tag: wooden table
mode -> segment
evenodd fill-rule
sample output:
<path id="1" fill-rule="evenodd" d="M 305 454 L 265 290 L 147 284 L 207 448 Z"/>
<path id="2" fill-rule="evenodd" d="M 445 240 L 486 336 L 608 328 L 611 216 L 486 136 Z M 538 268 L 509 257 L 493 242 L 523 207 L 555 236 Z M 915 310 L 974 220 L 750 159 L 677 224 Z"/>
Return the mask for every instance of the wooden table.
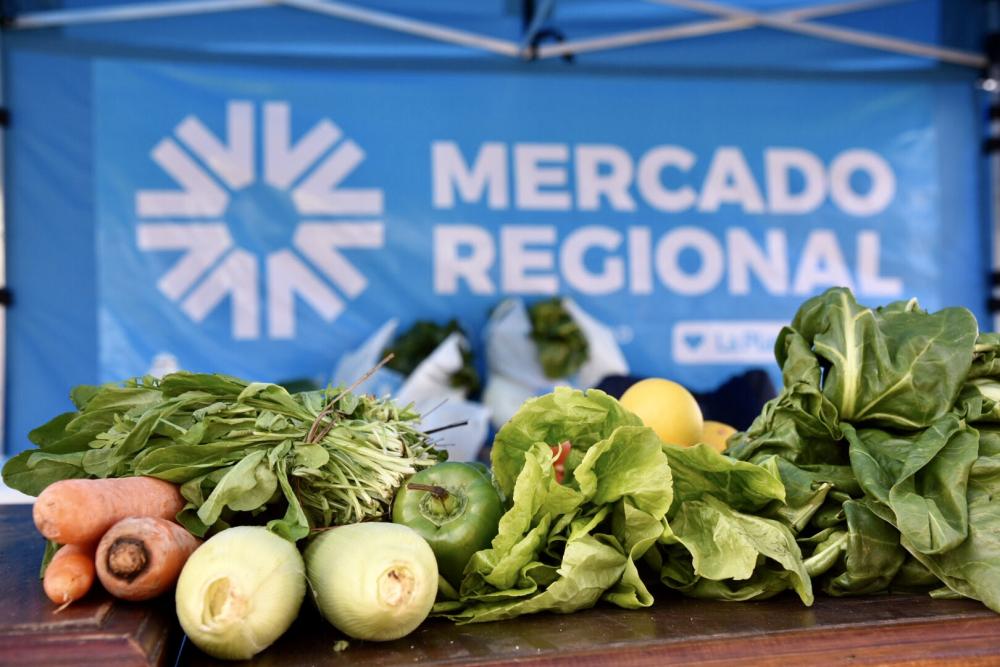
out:
<path id="1" fill-rule="evenodd" d="M 181 637 L 170 601 L 164 600 L 154 604 L 129 604 L 114 600 L 98 586 L 85 599 L 57 614 L 54 606 L 44 594 L 38 575 L 44 544 L 32 522 L 30 505 L 2 505 L 0 509 L 0 630 L 0 665 L 99 665 L 109 667 L 121 665 L 172 664 Z"/>
<path id="2" fill-rule="evenodd" d="M 661 592 L 657 606 L 635 612 L 603 607 L 566 616 L 544 614 L 502 622 L 462 626 L 439 620 L 428 621 L 407 638 L 387 643 L 351 642 L 346 651 L 336 652 L 333 645 L 341 637 L 306 604 L 298 621 L 284 637 L 250 663 L 258 667 L 297 665 L 493 665 L 512 662 L 534 665 L 599 665 L 728 664 L 796 665 L 859 664 L 905 664 L 1000 665 L 1000 617 L 974 601 L 937 601 L 923 596 L 890 596 L 837 599 L 822 597 L 809 609 L 792 596 L 762 602 L 732 603 L 689 600 Z M 169 599 L 154 605 L 113 602 L 99 591 L 56 616 L 36 577 L 42 543 L 31 525 L 29 508 L 22 506 L 0 506 L 0 597 L 0 665 L 100 664 L 105 665 L 145 664 L 224 665 L 201 653 L 188 642 L 177 643 L 179 635 Z"/>

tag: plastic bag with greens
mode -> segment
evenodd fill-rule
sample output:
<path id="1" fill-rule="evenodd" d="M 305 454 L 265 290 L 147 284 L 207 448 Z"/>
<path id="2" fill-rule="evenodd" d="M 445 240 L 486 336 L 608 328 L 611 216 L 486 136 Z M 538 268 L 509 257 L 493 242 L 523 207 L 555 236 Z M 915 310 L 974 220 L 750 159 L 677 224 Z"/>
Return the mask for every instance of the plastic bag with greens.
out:
<path id="1" fill-rule="evenodd" d="M 557 386 L 569 386 L 581 389 L 592 388 L 609 375 L 628 375 L 629 367 L 612 330 L 586 313 L 571 298 L 556 298 L 537 302 L 528 308 L 521 299 L 506 299 L 494 309 L 484 330 L 488 375 L 482 401 L 491 409 L 494 422 L 498 427 L 507 421 L 527 399 L 550 391 Z"/>

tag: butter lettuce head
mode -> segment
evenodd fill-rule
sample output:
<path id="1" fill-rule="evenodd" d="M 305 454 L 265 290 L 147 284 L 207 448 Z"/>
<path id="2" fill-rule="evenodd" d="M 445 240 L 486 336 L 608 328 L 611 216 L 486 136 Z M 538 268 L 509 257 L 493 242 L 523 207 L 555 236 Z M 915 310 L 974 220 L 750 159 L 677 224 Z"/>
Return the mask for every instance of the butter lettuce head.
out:
<path id="1" fill-rule="evenodd" d="M 606 439 L 620 426 L 642 426 L 641 419 L 621 406 L 616 399 L 599 390 L 593 389 L 583 392 L 560 386 L 554 392 L 527 401 L 520 409 L 500 430 L 496 436 L 491 453 L 492 469 L 499 487 L 506 498 L 510 498 L 519 472 L 524 464 L 525 453 L 538 443 L 554 446 L 568 440 L 572 446 L 565 468 L 566 478 L 582 462 L 586 451 L 596 443 Z"/>

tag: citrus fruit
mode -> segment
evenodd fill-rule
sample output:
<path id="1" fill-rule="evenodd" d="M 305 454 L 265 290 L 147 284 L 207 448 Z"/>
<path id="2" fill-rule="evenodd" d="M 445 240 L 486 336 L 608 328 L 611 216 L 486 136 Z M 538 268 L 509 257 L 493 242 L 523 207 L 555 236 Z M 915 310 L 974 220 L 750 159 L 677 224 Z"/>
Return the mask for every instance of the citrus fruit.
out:
<path id="1" fill-rule="evenodd" d="M 701 440 L 721 453 L 725 450 L 728 437 L 737 432 L 737 429 L 725 423 L 711 420 L 705 420 Z"/>
<path id="2" fill-rule="evenodd" d="M 703 417 L 697 402 L 688 390 L 676 382 L 660 378 L 649 378 L 637 382 L 627 389 L 620 399 L 622 405 L 642 419 L 643 423 L 654 430 L 664 442 L 685 446 L 693 445 L 701 440 L 703 429 Z"/>

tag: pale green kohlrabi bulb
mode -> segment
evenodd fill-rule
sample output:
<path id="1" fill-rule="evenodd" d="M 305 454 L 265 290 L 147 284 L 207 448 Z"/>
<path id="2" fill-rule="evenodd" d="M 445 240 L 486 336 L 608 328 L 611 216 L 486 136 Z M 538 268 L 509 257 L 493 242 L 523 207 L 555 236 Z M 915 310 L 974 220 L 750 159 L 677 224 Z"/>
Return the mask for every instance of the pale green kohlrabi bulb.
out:
<path id="1" fill-rule="evenodd" d="M 339 630 L 352 638 L 377 641 L 397 639 L 410 633 L 428 616 L 434 603 L 438 586 L 438 570 L 434 553 L 426 541 L 415 531 L 403 525 L 377 522 L 368 522 L 337 527 L 324 532 L 311 543 L 305 552 L 308 581 L 321 614 Z"/>
<path id="2" fill-rule="evenodd" d="M 304 561 L 295 545 L 261 527 L 244 526 L 227 529 L 209 539 L 190 556 L 181 573 L 176 587 L 176 611 L 182 628 L 196 646 L 213 657 L 224 659 L 248 659 L 268 647 L 285 632 L 296 618 L 305 593 Z"/>

